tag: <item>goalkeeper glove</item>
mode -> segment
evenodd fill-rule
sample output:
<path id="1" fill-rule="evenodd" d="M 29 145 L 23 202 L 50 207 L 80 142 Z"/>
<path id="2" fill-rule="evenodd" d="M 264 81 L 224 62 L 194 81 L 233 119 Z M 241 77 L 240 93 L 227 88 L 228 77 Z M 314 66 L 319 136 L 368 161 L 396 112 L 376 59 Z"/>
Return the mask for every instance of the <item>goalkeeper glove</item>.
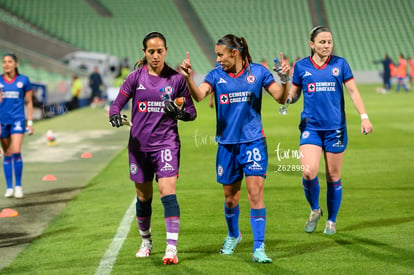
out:
<path id="1" fill-rule="evenodd" d="M 189 113 L 178 107 L 176 103 L 173 101 L 165 101 L 164 110 L 165 114 L 169 117 L 173 119 L 187 121 L 189 121 L 191 117 L 190 113 Z"/>
<path id="2" fill-rule="evenodd" d="M 109 121 L 113 128 L 114 127 L 120 127 L 124 125 L 127 125 L 132 126 L 132 122 L 131 124 L 127 119 L 127 115 L 115 114 L 111 116 Z"/>

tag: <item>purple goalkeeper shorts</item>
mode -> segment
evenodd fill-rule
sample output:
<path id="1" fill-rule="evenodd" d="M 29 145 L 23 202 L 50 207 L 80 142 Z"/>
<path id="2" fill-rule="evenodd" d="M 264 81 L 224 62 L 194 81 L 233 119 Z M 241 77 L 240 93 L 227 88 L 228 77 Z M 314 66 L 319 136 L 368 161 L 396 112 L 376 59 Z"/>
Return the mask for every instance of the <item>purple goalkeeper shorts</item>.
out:
<path id="1" fill-rule="evenodd" d="M 142 183 L 152 181 L 155 174 L 157 182 L 159 178 L 171 177 L 174 176 L 178 176 L 179 164 L 180 156 L 180 152 L 179 148 L 166 148 L 161 150 L 152 152 L 145 152 L 139 151 L 135 152 L 129 149 L 129 156 L 130 178 L 133 181 L 137 183 Z"/>

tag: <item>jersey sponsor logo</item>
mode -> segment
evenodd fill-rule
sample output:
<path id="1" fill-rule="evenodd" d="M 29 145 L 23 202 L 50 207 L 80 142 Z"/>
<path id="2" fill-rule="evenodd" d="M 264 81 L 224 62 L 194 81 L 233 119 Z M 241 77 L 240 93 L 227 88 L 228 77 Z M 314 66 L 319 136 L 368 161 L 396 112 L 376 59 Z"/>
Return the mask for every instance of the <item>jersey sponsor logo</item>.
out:
<path id="1" fill-rule="evenodd" d="M 255 161 L 254 160 L 253 164 L 248 167 L 249 170 L 261 170 L 263 169 L 262 166 Z"/>
<path id="2" fill-rule="evenodd" d="M 219 176 L 223 176 L 224 172 L 224 170 L 222 166 L 220 165 L 218 165 L 217 170 L 218 177 Z"/>
<path id="3" fill-rule="evenodd" d="M 256 79 L 255 76 L 251 75 L 248 75 L 246 78 L 247 82 L 251 84 L 255 82 Z"/>
<path id="4" fill-rule="evenodd" d="M 140 83 L 138 88 L 135 90 L 145 90 L 146 88 Z"/>
<path id="5" fill-rule="evenodd" d="M 305 139 L 306 139 L 310 136 L 310 132 L 308 131 L 304 131 L 302 134 L 302 138 Z"/>
<path id="6" fill-rule="evenodd" d="M 24 85 L 23 82 L 19 81 L 18 83 L 17 81 L 17 85 L 16 83 L 17 88 L 21 89 Z"/>
<path id="7" fill-rule="evenodd" d="M 339 76 L 340 72 L 340 69 L 336 67 L 332 69 L 332 75 L 335 76 Z"/>
<path id="8" fill-rule="evenodd" d="M 137 173 L 138 169 L 136 164 L 135 163 L 131 163 L 130 168 L 130 173 L 134 175 Z"/>
<path id="9" fill-rule="evenodd" d="M 221 95 L 220 96 L 220 103 L 223 104 L 229 104 L 229 98 L 227 94 L 223 94 Z"/>
<path id="10" fill-rule="evenodd" d="M 240 92 L 233 92 L 228 94 L 230 104 L 231 103 L 249 102 L 251 102 L 251 96 L 252 92 L 248 91 L 242 91 Z"/>
<path id="11" fill-rule="evenodd" d="M 217 84 L 224 84 L 228 82 L 226 81 L 222 78 L 220 78 Z"/>
<path id="12" fill-rule="evenodd" d="M 307 85 L 308 91 L 309 92 L 315 92 L 316 87 L 315 83 L 310 83 Z"/>
<path id="13" fill-rule="evenodd" d="M 164 102 L 162 101 L 139 101 L 138 104 L 138 111 L 141 112 L 150 112 L 159 113 L 164 112 Z"/>
<path id="14" fill-rule="evenodd" d="M 175 170 L 173 166 L 168 163 L 165 163 L 164 167 L 159 170 L 162 171 L 173 171 Z"/>
<path id="15" fill-rule="evenodd" d="M 304 77 L 310 76 L 313 75 L 309 72 L 307 70 L 303 76 Z"/>
<path id="16" fill-rule="evenodd" d="M 334 82 L 316 82 L 315 92 L 335 92 L 336 90 L 336 83 Z"/>
<path id="17" fill-rule="evenodd" d="M 5 98 L 13 99 L 17 99 L 19 98 L 19 94 L 21 94 L 17 91 L 6 91 L 2 93 L 2 97 Z"/>

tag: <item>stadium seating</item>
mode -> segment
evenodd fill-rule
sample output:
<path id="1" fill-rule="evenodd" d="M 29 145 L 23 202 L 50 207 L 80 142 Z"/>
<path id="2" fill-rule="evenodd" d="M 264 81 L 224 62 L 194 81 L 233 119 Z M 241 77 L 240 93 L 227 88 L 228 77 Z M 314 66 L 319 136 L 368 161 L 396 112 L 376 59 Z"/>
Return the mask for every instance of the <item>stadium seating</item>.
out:
<path id="1" fill-rule="evenodd" d="M 330 28 L 333 33 L 334 41 L 334 47 L 337 54 L 346 57 L 352 68 L 360 71 L 373 70 L 378 70 L 378 66 L 373 64 L 374 60 L 382 59 L 387 52 L 395 62 L 397 61 L 398 53 L 402 53 L 406 56 L 413 56 L 414 52 L 413 20 L 412 15 L 414 11 L 414 2 L 411 0 L 397 0 L 393 1 L 383 0 L 367 0 L 363 1 L 355 0 L 347 1 L 324 1 Z"/>
<path id="2" fill-rule="evenodd" d="M 36 25 L 47 30 L 58 38 L 77 46 L 82 49 L 101 52 L 128 58 L 133 63 L 142 57 L 142 38 L 150 31 L 159 31 L 165 34 L 169 48 L 167 62 L 173 67 L 182 62 L 186 55 L 186 51 L 190 51 L 194 59 L 194 66 L 202 71 L 206 70 L 209 63 L 184 22 L 172 1 L 157 0 L 149 2 L 145 0 L 122 0 L 118 1 L 106 0 L 100 1 L 113 13 L 114 17 L 101 17 L 83 0 L 60 1 L 50 0 L 35 1 L 31 0 L 21 0 L 18 5 L 14 0 L 1 0 L 0 3 L 6 8 Z"/>
<path id="3" fill-rule="evenodd" d="M 172 66 L 179 64 L 185 57 L 185 52 L 190 50 L 193 64 L 197 72 L 204 73 L 212 67 L 179 12 L 174 1 L 166 0 L 100 0 L 112 13 L 114 17 L 101 17 L 83 0 L 60 1 L 52 0 L 0 0 L 1 7 L 8 10 L 61 39 L 85 50 L 97 51 L 128 58 L 132 64 L 142 56 L 141 45 L 142 38 L 147 32 L 155 30 L 165 33 L 168 41 L 169 51 L 167 62 Z M 281 50 L 288 55 L 291 61 L 297 57 L 309 55 L 308 39 L 309 32 L 313 25 L 308 1 L 302 0 L 279 1 L 269 0 L 252 1 L 248 0 L 188 0 L 205 26 L 213 42 L 228 33 L 244 36 L 248 42 L 253 61 L 258 62 L 265 57 L 272 66 L 271 61 Z M 388 52 L 395 60 L 399 52 L 412 56 L 413 35 L 411 15 L 414 9 L 413 0 L 370 0 L 328 1 L 324 2 L 328 24 L 334 34 L 335 53 L 346 57 L 354 70 L 378 70 L 378 66 L 371 62 L 383 57 Z M 20 22 L 10 19 L 9 21 L 26 28 Z"/>
<path id="4" fill-rule="evenodd" d="M 300 0 L 280 1 L 267 0 L 253 1 L 239 1 L 233 0 L 229 1 L 213 0 L 206 1 L 200 0 L 191 0 L 191 3 L 206 27 L 211 37 L 215 41 L 224 35 L 230 33 L 245 37 L 249 46 L 249 50 L 254 62 L 259 62 L 264 58 L 268 59 L 270 67 L 273 58 L 278 57 L 281 51 L 288 55 L 291 61 L 298 56 L 304 56 L 309 54 L 307 38 L 312 23 L 307 1 Z"/>

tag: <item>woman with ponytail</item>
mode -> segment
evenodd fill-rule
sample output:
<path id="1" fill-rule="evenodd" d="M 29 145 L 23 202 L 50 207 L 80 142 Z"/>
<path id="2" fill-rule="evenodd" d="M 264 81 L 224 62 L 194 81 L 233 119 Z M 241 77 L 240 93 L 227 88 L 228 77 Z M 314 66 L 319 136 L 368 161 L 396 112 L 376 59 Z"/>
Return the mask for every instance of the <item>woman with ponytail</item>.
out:
<path id="1" fill-rule="evenodd" d="M 250 209 L 250 221 L 253 233 L 253 261 L 263 263 L 269 263 L 273 261 L 265 253 L 265 238 L 266 210 L 263 198 L 263 188 L 266 175 L 268 160 L 267 146 L 262 127 L 261 116 L 262 87 L 279 103 L 285 102 L 288 92 L 288 77 L 290 69 L 289 64 L 283 64 L 278 72 L 284 81 L 279 86 L 275 81 L 273 75 L 262 65 L 253 63 L 246 40 L 232 34 L 228 34 L 219 39 L 215 46 L 217 67 L 209 72 L 201 85 L 197 86 L 192 78 L 192 67 L 188 53 L 186 58 L 181 65 L 181 72 L 185 78 L 192 96 L 196 101 L 200 101 L 209 95 L 214 94 L 217 124 L 216 139 L 218 143 L 216 166 L 217 181 L 223 186 L 224 196 L 224 211 L 228 232 L 220 251 L 221 254 L 232 254 L 242 237 L 239 227 L 240 208 L 239 204 L 242 180 L 245 175 Z"/>

